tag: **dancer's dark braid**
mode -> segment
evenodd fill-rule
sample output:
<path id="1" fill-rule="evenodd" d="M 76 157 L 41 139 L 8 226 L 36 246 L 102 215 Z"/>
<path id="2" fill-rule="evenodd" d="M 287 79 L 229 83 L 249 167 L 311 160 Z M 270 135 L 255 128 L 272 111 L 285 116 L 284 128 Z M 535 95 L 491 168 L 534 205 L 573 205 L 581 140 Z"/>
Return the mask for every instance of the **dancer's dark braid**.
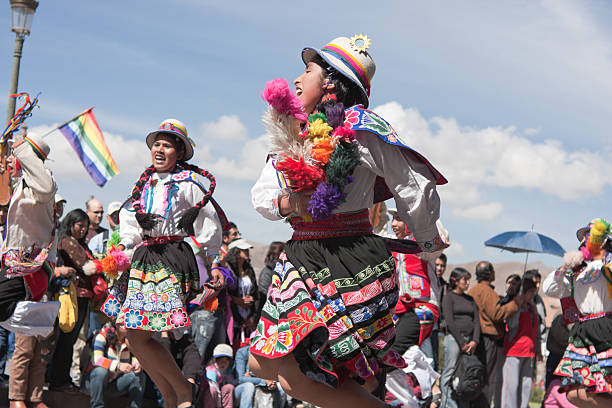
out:
<path id="1" fill-rule="evenodd" d="M 140 200 L 144 186 L 147 181 L 155 171 L 155 167 L 150 166 L 143 172 L 133 188 L 131 196 L 132 206 L 136 213 L 135 217 L 139 225 L 145 230 L 152 230 L 157 222 L 158 217 L 156 214 L 146 213 L 141 209 Z"/>
<path id="2" fill-rule="evenodd" d="M 208 190 L 209 191 L 203 190 L 204 196 L 202 200 L 186 211 L 179 221 L 177 227 L 184 230 L 189 235 L 195 235 L 194 228 L 194 223 L 198 215 L 200 209 L 204 207 L 211 199 L 216 186 L 216 182 L 214 176 L 206 170 L 201 169 L 197 166 L 181 161 L 180 166 L 184 168 L 200 175 L 208 179 L 210 183 Z"/>

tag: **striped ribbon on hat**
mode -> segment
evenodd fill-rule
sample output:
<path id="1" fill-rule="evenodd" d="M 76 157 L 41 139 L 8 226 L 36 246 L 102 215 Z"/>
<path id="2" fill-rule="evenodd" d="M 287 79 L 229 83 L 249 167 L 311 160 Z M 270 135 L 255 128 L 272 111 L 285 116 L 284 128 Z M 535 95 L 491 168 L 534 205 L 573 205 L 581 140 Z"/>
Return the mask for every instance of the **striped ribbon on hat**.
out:
<path id="1" fill-rule="evenodd" d="M 365 89 L 368 96 L 370 96 L 370 79 L 365 69 L 351 54 L 341 47 L 333 43 L 329 43 L 322 48 L 320 52 L 329 54 L 339 59 L 344 62 L 346 66 L 350 68 L 353 72 L 360 80 Z"/>

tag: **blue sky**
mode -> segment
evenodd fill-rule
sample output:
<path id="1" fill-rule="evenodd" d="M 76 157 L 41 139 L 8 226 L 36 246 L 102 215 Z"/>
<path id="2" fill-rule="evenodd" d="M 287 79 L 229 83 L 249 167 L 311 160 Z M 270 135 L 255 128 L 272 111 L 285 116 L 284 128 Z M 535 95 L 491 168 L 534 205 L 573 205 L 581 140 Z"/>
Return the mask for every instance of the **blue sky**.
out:
<path id="1" fill-rule="evenodd" d="M 251 207 L 249 190 L 265 160 L 265 132 L 260 118 L 266 106 L 259 96 L 266 81 L 278 77 L 293 79 L 303 70 L 299 52 L 305 46 L 320 46 L 337 36 L 364 33 L 372 39 L 371 53 L 378 67 L 372 83 L 371 105 L 446 175 L 450 184 L 439 188 L 442 199 L 442 219 L 454 243 L 448 253 L 453 263 L 487 258 L 496 261 L 524 259 L 520 256 L 483 248 L 483 241 L 504 230 L 534 229 L 558 240 L 566 249 L 575 246 L 574 230 L 594 217 L 610 218 L 611 174 L 612 77 L 611 8 L 606 1 L 517 1 L 421 2 L 415 1 L 302 3 L 192 0 L 132 2 L 119 1 L 87 2 L 41 0 L 32 25 L 32 35 L 25 40 L 19 90 L 34 93 L 42 91 L 40 107 L 29 121 L 30 131 L 41 134 L 92 105 L 121 173 L 100 190 L 88 177 L 59 132 L 50 135 L 52 167 L 69 208 L 81 207 L 91 193 L 105 203 L 126 197 L 139 173 L 150 159 L 143 137 L 164 119 L 172 116 L 185 122 L 196 143 L 195 162 L 217 175 L 217 197 L 247 238 L 260 242 L 289 238 L 288 226 L 263 219 Z M 0 46 L 7 63 L 0 65 L 0 76 L 8 86 L 14 37 L 10 30 L 9 4 L 0 16 L 0 27 L 5 27 Z M 530 257 L 555 266 L 560 258 L 537 255 Z M 0 100 L 0 109 L 5 110 L 6 100 Z"/>

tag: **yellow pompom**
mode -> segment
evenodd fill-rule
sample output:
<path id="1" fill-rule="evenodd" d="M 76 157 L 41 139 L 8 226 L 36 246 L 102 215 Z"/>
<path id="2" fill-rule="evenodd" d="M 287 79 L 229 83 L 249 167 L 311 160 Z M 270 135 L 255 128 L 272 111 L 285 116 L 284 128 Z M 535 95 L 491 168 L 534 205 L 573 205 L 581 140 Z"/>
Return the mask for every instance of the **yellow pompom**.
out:
<path id="1" fill-rule="evenodd" d="M 329 138 L 330 134 L 333 129 L 330 125 L 323 121 L 323 120 L 319 118 L 311 122 L 310 121 L 309 125 L 308 133 L 307 137 L 312 139 L 323 138 Z"/>

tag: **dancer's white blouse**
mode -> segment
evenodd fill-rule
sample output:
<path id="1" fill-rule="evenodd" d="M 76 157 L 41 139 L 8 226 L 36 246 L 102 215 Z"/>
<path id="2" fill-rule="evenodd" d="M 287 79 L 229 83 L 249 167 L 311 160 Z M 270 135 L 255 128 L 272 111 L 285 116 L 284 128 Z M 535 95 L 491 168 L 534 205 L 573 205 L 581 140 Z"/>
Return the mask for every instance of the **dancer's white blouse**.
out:
<path id="1" fill-rule="evenodd" d="M 603 264 L 603 260 L 596 260 L 588 263 L 586 267 L 575 277 L 574 286 L 574 298 L 579 311 L 583 314 L 593 314 L 605 312 L 612 312 L 612 297 L 608 287 L 608 283 L 601 271 Z M 553 297 L 562 298 L 570 296 L 570 280 L 566 277 L 564 268 L 560 268 L 547 276 L 542 285 L 545 294 Z"/>
<path id="2" fill-rule="evenodd" d="M 344 190 L 347 195 L 347 200 L 332 212 L 335 213 L 351 212 L 372 207 L 374 194 L 373 187 L 377 176 L 383 177 L 387 185 L 393 194 L 399 215 L 419 243 L 430 242 L 439 235 L 435 223 L 439 217 L 440 200 L 436 188 L 436 178 L 428 166 L 417 158 L 408 150 L 387 144 L 378 137 L 366 131 L 356 131 L 355 135 L 360 155 L 360 165 L 356 167 L 352 175 L 354 179 Z M 251 191 L 253 207 L 267 219 L 274 220 L 284 219 L 278 212 L 277 201 L 279 194 L 285 186 L 282 174 L 274 168 L 275 158 L 271 157 L 267 162 L 259 178 Z"/>
<path id="3" fill-rule="evenodd" d="M 171 180 L 172 173 L 153 173 L 151 177 L 151 188 L 143 191 L 144 202 L 143 211 L 161 215 L 153 230 L 144 231 L 137 222 L 134 210 L 123 208 L 120 212 L 120 231 L 121 243 L 127 248 L 131 248 L 141 243 L 144 235 L 152 237 L 163 236 L 188 236 L 185 232 L 176 226 L 184 213 L 195 204 L 202 200 L 204 194 L 200 188 L 192 182 L 188 181 L 173 184 L 170 190 L 169 208 L 165 199 L 166 183 Z M 191 245 L 195 252 L 204 251 L 205 256 L 214 257 L 218 255 L 222 239 L 222 227 L 213 205 L 209 203 L 200 210 L 194 224 L 195 238 L 202 247 L 197 247 L 189 237 L 185 240 Z"/>

